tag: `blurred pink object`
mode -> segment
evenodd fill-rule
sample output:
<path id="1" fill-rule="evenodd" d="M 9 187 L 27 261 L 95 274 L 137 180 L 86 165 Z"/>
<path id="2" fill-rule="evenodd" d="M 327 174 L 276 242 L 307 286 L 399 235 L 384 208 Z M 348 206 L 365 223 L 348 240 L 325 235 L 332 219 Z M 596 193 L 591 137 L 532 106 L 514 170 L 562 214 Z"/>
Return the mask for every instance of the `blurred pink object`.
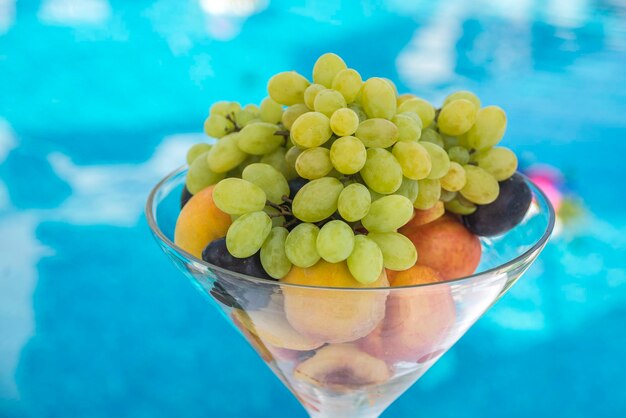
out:
<path id="1" fill-rule="evenodd" d="M 525 170 L 525 174 L 544 192 L 553 206 L 556 212 L 558 212 L 563 199 L 563 194 L 560 189 L 563 183 L 563 176 L 559 170 L 551 166 L 545 165 L 536 165 Z"/>

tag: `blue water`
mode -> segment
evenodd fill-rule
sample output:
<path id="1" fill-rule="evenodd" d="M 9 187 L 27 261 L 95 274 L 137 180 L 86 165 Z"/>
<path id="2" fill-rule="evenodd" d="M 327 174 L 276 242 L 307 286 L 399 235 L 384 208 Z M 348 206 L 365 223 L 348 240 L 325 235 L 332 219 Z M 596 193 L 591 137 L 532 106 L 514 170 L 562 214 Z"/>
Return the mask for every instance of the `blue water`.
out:
<path id="1" fill-rule="evenodd" d="M 562 229 L 524 278 L 421 380 L 390 408 L 386 417 L 484 417 L 626 417 L 625 353 L 626 347 L 626 229 L 623 157 L 626 153 L 626 6 L 621 0 L 481 1 L 291 1 L 159 0 L 155 2 L 110 0 L 0 0 L 0 417 L 219 417 L 305 416 L 303 410 L 251 350 L 162 255 L 150 236 L 141 210 L 148 191 L 158 179 L 182 163 L 186 146 L 200 139 L 201 123 L 212 101 L 227 99 L 256 103 L 264 97 L 266 79 L 275 72 L 292 69 L 308 74 L 317 54 L 335 50 L 365 76 L 385 75 L 401 88 L 439 102 L 449 91 L 463 87 L 477 92 L 485 103 L 502 105 L 510 115 L 506 143 L 520 155 L 523 167 L 540 161 L 557 167 L 565 176 L 565 190 L 585 205 L 581 217 L 563 221 Z"/>

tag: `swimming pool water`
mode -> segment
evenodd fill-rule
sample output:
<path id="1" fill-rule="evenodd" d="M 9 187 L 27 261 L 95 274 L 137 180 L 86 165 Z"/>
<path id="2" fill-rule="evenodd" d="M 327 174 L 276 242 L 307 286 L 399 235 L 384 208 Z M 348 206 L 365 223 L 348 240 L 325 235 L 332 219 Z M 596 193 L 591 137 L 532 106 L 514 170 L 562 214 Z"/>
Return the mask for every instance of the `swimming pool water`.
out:
<path id="1" fill-rule="evenodd" d="M 506 143 L 520 155 L 523 168 L 541 162 L 557 167 L 567 180 L 565 190 L 584 204 L 583 215 L 566 222 L 528 273 L 432 370 L 391 407 L 385 416 L 524 417 L 528 416 L 619 417 L 626 415 L 624 367 L 626 303 L 626 228 L 623 159 L 626 149 L 626 4 L 618 0 L 479 2 L 448 1 L 386 2 L 165 0 L 126 2 L 118 0 L 0 0 L 0 367 L 0 417 L 98 417 L 305 416 L 304 411 L 249 348 L 163 256 L 150 236 L 142 211 L 147 194 L 158 179 L 182 163 L 187 146 L 202 139 L 201 124 L 212 101 L 228 99 L 258 103 L 265 95 L 265 83 L 272 73 L 292 69 L 308 74 L 316 56 L 327 51 L 337 52 L 365 76 L 386 75 L 403 91 L 412 91 L 438 103 L 452 89 L 471 89 L 486 103 L 502 105 L 510 116 Z"/>

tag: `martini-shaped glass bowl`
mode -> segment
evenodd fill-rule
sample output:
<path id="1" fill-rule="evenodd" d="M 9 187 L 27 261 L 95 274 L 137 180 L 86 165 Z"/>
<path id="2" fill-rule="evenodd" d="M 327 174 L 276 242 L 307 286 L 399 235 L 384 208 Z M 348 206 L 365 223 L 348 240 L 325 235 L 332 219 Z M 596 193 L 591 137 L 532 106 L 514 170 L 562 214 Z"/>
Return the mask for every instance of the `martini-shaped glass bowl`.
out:
<path id="1" fill-rule="evenodd" d="M 148 223 L 157 242 L 174 263 L 256 350 L 262 359 L 297 398 L 312 417 L 377 417 L 396 399 L 428 370 L 523 274 L 543 249 L 554 227 L 554 211 L 544 194 L 526 179 L 533 194 L 533 201 L 522 223 L 502 236 L 481 239 L 483 250 L 480 266 L 474 275 L 453 280 L 405 287 L 351 288 L 300 286 L 246 276 L 206 263 L 176 246 L 173 239 L 186 172 L 184 166 L 163 179 L 150 194 L 146 209 Z M 321 264 L 314 274 L 338 275 L 346 274 L 344 265 Z"/>

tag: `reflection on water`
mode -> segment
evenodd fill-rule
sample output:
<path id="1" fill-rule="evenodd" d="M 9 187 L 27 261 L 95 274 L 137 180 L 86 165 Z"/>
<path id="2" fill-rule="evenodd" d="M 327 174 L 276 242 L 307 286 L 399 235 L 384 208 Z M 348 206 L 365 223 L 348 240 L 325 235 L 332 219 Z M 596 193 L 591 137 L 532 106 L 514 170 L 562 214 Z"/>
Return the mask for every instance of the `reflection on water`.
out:
<path id="1" fill-rule="evenodd" d="M 0 36 L 7 31 L 13 23 L 15 16 L 15 4 L 16 0 L 0 0 Z"/>
<path id="2" fill-rule="evenodd" d="M 256 359 L 181 279 L 152 243 L 140 213 L 147 193 L 155 181 L 182 162 L 186 146 L 203 138 L 199 132 L 209 104 L 216 100 L 259 101 L 265 94 L 267 76 L 279 71 L 309 68 L 320 49 L 337 51 L 367 76 L 388 73 L 399 86 L 437 101 L 453 88 L 475 89 L 487 102 L 506 107 L 510 123 L 506 142 L 520 154 L 524 165 L 545 161 L 561 169 L 573 194 L 580 195 L 588 212 L 585 218 L 563 226 L 562 235 L 552 240 L 538 262 L 501 302 L 408 395 L 393 406 L 389 416 L 414 416 L 416 399 L 423 415 L 527 416 L 541 410 L 547 415 L 624 416 L 626 407 L 619 399 L 626 387 L 614 362 L 626 345 L 622 332 L 626 294 L 624 197 L 620 164 L 606 164 L 625 152 L 626 72 L 626 6 L 620 1 L 438 1 L 338 2 L 226 0 L 157 0 L 149 2 L 122 2 L 110 0 L 43 0 L 33 10 L 11 0 L 0 0 L 0 79 L 6 92 L 0 98 L 0 147 L 0 237 L 0 272 L 0 416 L 264 416 L 279 403 L 285 416 L 303 414 Z M 527 390 L 500 394 L 513 383 Z M 593 368 L 581 367 L 581 359 L 593 359 Z M 241 390 L 246 390 L 247 402 L 239 402 Z"/>
<path id="3" fill-rule="evenodd" d="M 70 25 L 102 24 L 110 17 L 111 12 L 111 8 L 107 0 L 43 0 L 39 14 L 41 21 L 49 24 Z"/>

